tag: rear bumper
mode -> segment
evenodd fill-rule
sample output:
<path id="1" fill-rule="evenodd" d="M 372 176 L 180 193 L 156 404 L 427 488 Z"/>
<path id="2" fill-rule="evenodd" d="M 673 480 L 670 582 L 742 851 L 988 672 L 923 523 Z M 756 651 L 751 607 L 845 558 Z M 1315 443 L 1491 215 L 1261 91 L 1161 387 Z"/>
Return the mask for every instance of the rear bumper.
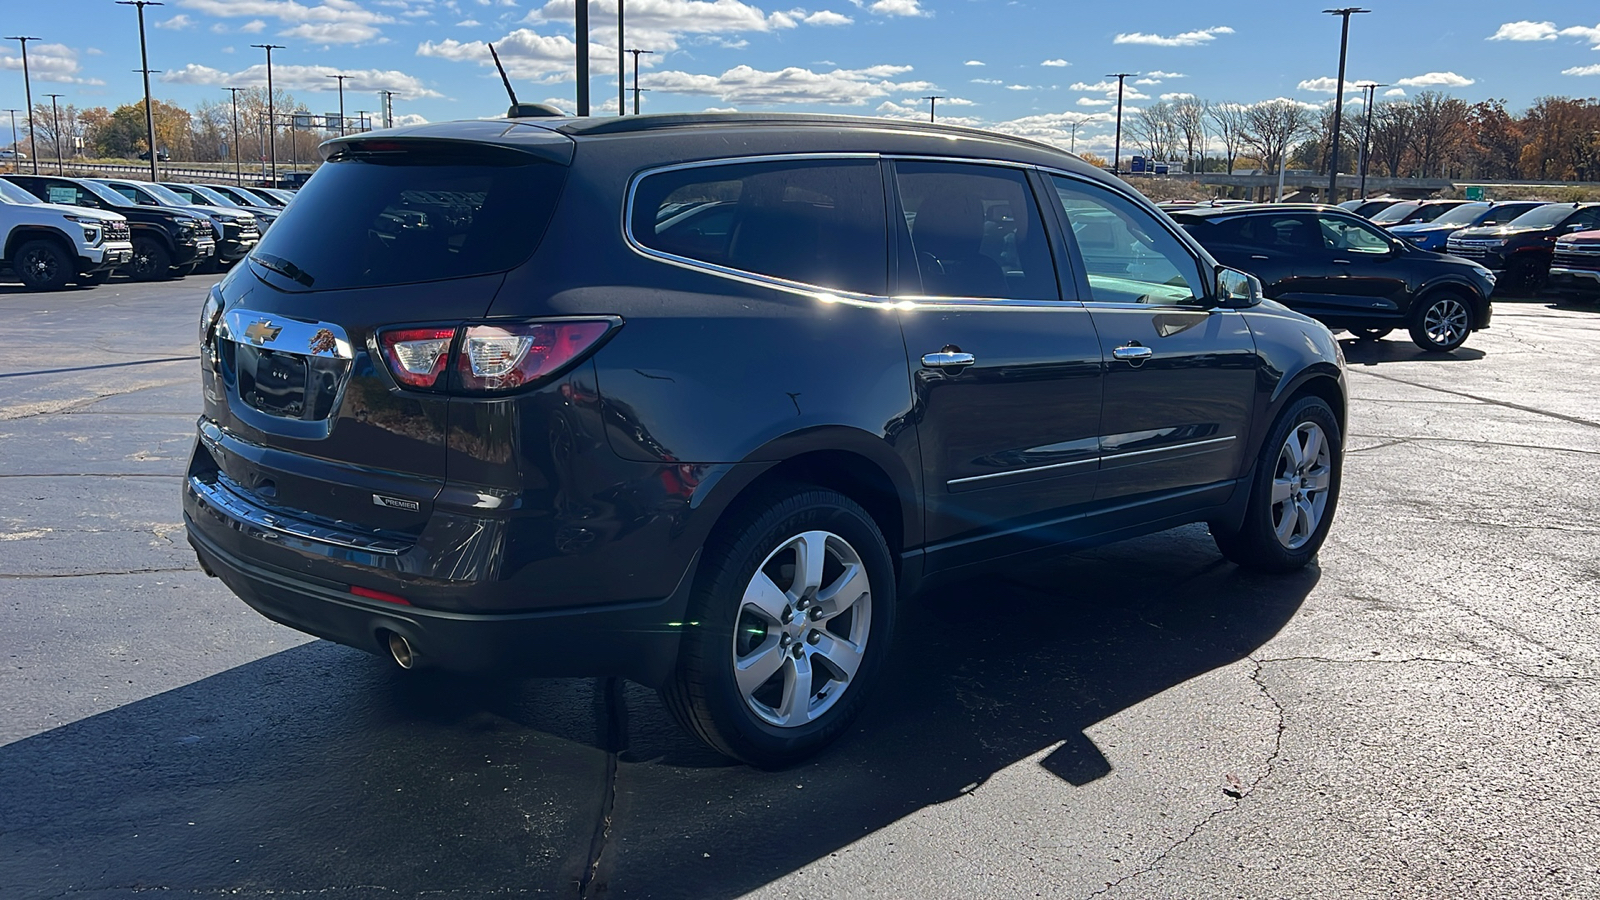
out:
<path id="1" fill-rule="evenodd" d="M 217 577 L 258 613 L 290 628 L 376 654 L 387 655 L 387 633 L 400 634 L 413 646 L 419 665 L 466 672 L 496 671 L 552 677 L 621 676 L 651 687 L 661 687 L 674 670 L 684 611 L 698 563 L 697 554 L 672 594 L 658 601 L 501 614 L 448 612 L 367 599 L 351 594 L 348 585 L 247 560 L 226 552 L 186 510 L 185 520 L 190 542 L 206 572 Z"/>
<path id="2" fill-rule="evenodd" d="M 1600 297 L 1600 270 L 1578 269 L 1559 266 L 1552 266 L 1546 286 L 1546 290 L 1551 293 L 1579 295 L 1585 297 Z"/>

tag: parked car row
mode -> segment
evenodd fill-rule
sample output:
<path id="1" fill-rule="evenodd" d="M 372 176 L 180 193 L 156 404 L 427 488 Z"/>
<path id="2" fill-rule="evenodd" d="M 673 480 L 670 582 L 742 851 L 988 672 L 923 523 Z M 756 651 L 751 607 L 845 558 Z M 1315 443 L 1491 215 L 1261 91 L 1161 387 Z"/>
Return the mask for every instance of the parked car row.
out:
<path id="1" fill-rule="evenodd" d="M 228 267 L 247 255 L 294 195 L 287 191 L 185 183 L 158 184 L 126 179 L 106 179 L 16 174 L 0 179 L 0 229 L 4 229 L 4 256 L 0 263 L 32 290 L 57 290 L 72 283 L 96 285 L 116 271 L 141 281 L 184 276 L 205 268 L 213 271 Z M 114 223 L 96 232 L 98 244 L 85 246 L 82 235 L 59 222 L 82 225 L 79 219 Z"/>

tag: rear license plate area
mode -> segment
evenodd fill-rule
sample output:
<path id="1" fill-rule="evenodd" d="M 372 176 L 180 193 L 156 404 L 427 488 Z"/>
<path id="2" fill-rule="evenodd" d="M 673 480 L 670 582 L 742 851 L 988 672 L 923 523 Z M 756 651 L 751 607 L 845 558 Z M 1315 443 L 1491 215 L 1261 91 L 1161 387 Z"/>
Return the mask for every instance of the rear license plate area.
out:
<path id="1" fill-rule="evenodd" d="M 308 379 L 307 357 L 240 344 L 238 348 L 239 362 L 239 396 L 249 405 L 267 414 L 289 418 L 303 418 L 306 408 L 306 390 Z"/>

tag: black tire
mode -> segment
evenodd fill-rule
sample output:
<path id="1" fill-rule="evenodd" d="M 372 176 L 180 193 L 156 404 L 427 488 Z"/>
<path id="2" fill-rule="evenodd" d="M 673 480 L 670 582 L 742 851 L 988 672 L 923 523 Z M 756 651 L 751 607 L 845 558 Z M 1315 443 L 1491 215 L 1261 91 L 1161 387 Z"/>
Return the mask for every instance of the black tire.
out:
<path id="1" fill-rule="evenodd" d="M 103 284 L 107 282 L 112 274 L 112 270 L 101 270 L 101 271 L 85 274 L 78 275 L 75 279 L 76 283 L 82 286 L 94 286 Z"/>
<path id="2" fill-rule="evenodd" d="M 839 493 L 812 485 L 775 485 L 732 509 L 707 543 L 689 603 L 676 672 L 660 692 L 666 707 L 684 728 L 717 751 L 756 767 L 773 768 L 791 765 L 812 755 L 843 734 L 865 703 L 887 655 L 894 625 L 895 577 L 889 550 L 877 524 L 859 505 Z M 794 625 L 752 623 L 757 608 L 744 604 L 745 593 L 760 569 L 782 584 L 784 558 L 798 565 L 798 553 L 784 548 L 807 533 L 826 532 L 855 554 L 867 579 L 868 593 L 858 595 L 849 613 L 815 624 L 798 610 Z M 813 641 L 838 636 L 840 627 L 861 629 L 859 664 L 848 681 L 809 682 L 805 699 L 808 721 L 797 725 L 774 724 L 756 711 L 775 684 L 781 697 L 793 654 L 825 677 L 843 672 L 829 663 L 825 645 L 812 649 Z M 777 668 L 747 700 L 736 679 L 736 625 L 742 642 L 751 642 L 745 658 L 776 658 Z M 824 557 L 831 562 L 837 583 L 822 577 L 824 586 L 844 582 L 836 552 L 840 545 L 829 539 Z M 829 592 L 813 590 L 796 601 L 803 605 L 806 597 Z M 789 637 L 792 629 L 807 629 L 803 637 Z M 765 710 L 768 715 L 781 714 L 780 704 Z M 841 683 L 841 693 L 827 693 Z M 813 703 L 820 710 L 809 718 Z"/>
<path id="3" fill-rule="evenodd" d="M 176 277 L 186 277 L 197 273 L 204 270 L 205 263 L 191 263 L 177 268 L 174 270 Z"/>
<path id="4" fill-rule="evenodd" d="M 172 278 L 171 256 L 165 246 L 158 240 L 148 237 L 134 237 L 133 242 L 133 257 L 123 270 L 134 281 L 152 281 Z"/>
<path id="5" fill-rule="evenodd" d="M 34 291 L 54 291 L 64 289 L 76 276 L 76 260 L 54 240 L 36 239 L 23 244 L 18 249 L 12 263 L 15 274 L 25 287 Z"/>
<path id="6" fill-rule="evenodd" d="M 1280 416 L 1270 431 L 1257 460 L 1247 508 L 1242 522 L 1236 530 L 1212 523 L 1211 532 L 1218 548 L 1226 558 L 1242 567 L 1269 573 L 1286 573 L 1303 567 L 1314 558 L 1326 537 L 1337 507 L 1342 469 L 1342 438 L 1334 412 L 1322 398 L 1311 396 L 1294 401 Z M 1275 511 L 1273 499 L 1274 484 L 1283 474 L 1283 457 L 1290 435 L 1308 424 L 1315 425 L 1325 437 L 1328 450 L 1326 484 L 1319 518 L 1302 540 L 1294 540 L 1301 531 L 1293 525 L 1289 541 L 1280 540 L 1278 527 L 1288 509 Z M 1317 502 L 1313 491 L 1305 491 L 1307 501 L 1314 509 Z"/>
<path id="7" fill-rule="evenodd" d="M 1470 334 L 1474 323 L 1471 303 L 1463 296 L 1453 291 L 1436 291 L 1425 296 L 1413 308 L 1408 330 L 1414 343 L 1425 351 L 1443 353 L 1452 351 L 1463 345 Z"/>
<path id="8" fill-rule="evenodd" d="M 1383 327 L 1385 328 L 1351 328 L 1347 330 L 1360 341 L 1377 341 L 1382 339 L 1393 332 L 1393 328 Z"/>

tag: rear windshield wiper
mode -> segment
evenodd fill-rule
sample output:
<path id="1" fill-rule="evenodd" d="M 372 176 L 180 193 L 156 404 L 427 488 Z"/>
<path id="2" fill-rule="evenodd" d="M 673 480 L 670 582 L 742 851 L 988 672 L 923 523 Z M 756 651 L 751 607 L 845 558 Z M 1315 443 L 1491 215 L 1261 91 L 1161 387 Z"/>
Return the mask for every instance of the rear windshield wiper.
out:
<path id="1" fill-rule="evenodd" d="M 271 254 L 265 254 L 257 252 L 251 255 L 251 260 L 269 270 L 286 277 L 309 288 L 314 284 L 314 277 L 300 269 L 290 261 Z"/>

